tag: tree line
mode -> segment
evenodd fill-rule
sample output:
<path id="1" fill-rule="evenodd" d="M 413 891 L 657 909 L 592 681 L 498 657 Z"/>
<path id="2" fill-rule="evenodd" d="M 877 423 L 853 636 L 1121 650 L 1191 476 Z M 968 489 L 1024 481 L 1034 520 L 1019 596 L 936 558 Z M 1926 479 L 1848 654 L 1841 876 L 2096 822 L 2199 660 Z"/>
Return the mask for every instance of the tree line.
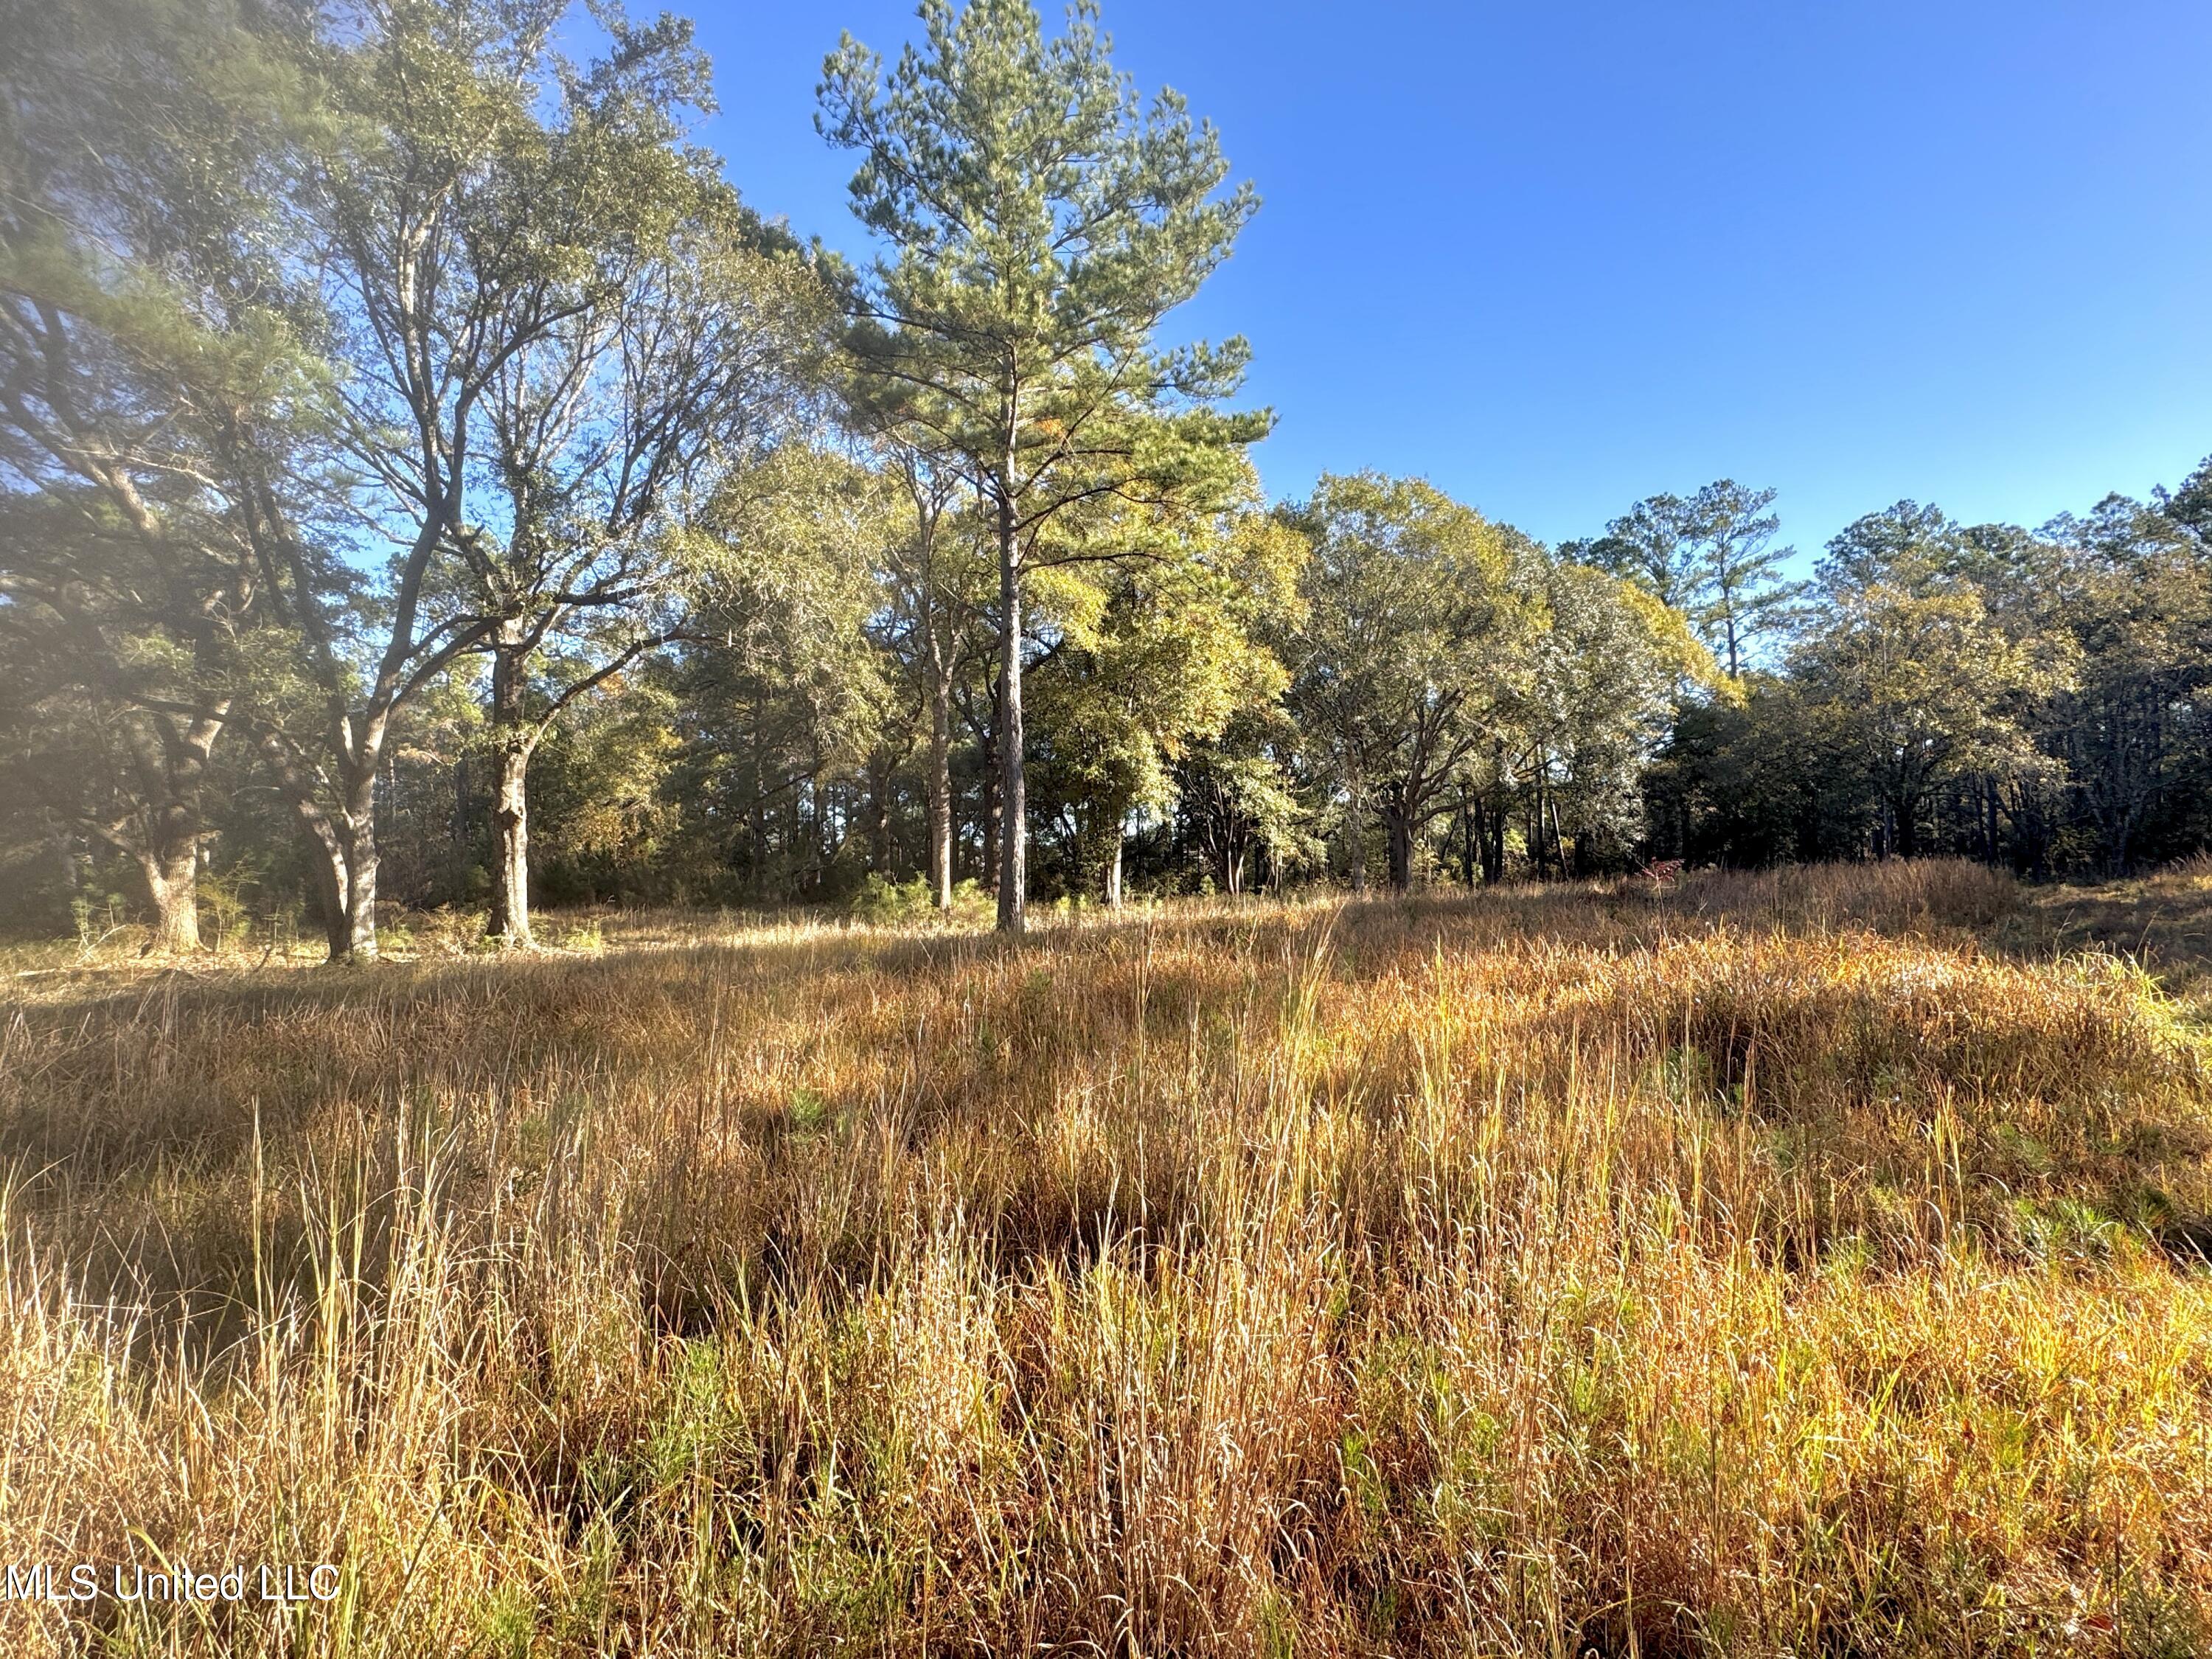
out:
<path id="1" fill-rule="evenodd" d="M 2212 837 L 2212 459 L 2172 489 L 2155 489 L 2148 502 L 2110 495 L 2085 515 L 2065 514 L 2039 528 L 1961 522 L 1909 500 L 1859 519 L 1829 542 L 1808 582 L 1786 584 L 1763 572 L 1752 605 L 1729 591 L 1729 550 L 1711 544 L 1687 561 L 1681 598 L 1709 638 L 1733 641 L 1744 623 L 1775 629 L 1774 648 L 1758 668 L 1727 677 L 1718 696 L 1685 700 L 1645 778 L 1646 843 L 1658 854 L 1741 865 L 1940 854 L 1983 859 L 2034 878 L 2116 876 L 2202 853 Z M 1615 542 L 1606 556 L 1656 562 Z M 1664 502 L 1644 504 L 1645 518 L 1668 516 Z"/>
<path id="2" fill-rule="evenodd" d="M 2210 474 L 2036 531 L 1960 525 L 1909 502 L 1858 522 L 1796 583 L 1768 493 L 1728 482 L 1638 503 L 1588 539 L 1549 548 L 1415 478 L 1328 475 L 1302 501 L 1268 502 L 1252 458 L 1274 417 L 1240 405 L 1245 343 L 1170 343 L 1167 319 L 1226 259 L 1259 202 L 1176 94 L 1139 98 L 1087 3 L 1050 34 L 1028 0 L 926 0 L 920 40 L 890 65 L 848 37 L 824 62 L 817 131 L 856 160 L 851 200 L 878 252 L 857 265 L 752 211 L 693 132 L 713 93 L 688 22 L 552 0 L 4 0 L 0 216 L 0 921 L 50 930 L 114 894 L 152 922 L 153 949 L 195 949 L 207 917 L 287 911 L 324 930 L 333 958 L 374 957 L 393 907 L 480 906 L 489 939 L 527 945 L 537 902 L 861 902 L 948 909 L 987 895 L 1011 933 L 1035 899 L 1120 903 L 1125 893 L 1592 874 L 1667 855 L 1738 862 L 1959 850 L 2042 873 L 2124 868 L 2200 847 Z"/>

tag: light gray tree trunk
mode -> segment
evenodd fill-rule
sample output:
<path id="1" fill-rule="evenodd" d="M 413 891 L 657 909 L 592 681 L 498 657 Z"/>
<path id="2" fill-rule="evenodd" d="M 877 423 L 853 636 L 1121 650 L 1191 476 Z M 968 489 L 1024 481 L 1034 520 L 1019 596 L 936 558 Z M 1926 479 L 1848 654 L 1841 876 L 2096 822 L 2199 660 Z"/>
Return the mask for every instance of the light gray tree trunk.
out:
<path id="1" fill-rule="evenodd" d="M 519 949 L 533 945 L 530 909 L 526 775 L 532 747 L 517 743 L 501 749 L 494 809 L 495 866 L 487 935 Z"/>
<path id="2" fill-rule="evenodd" d="M 332 961 L 342 960 L 346 954 L 350 937 L 350 912 L 348 901 L 348 866 L 344 851 L 325 823 L 317 838 L 319 856 L 313 860 L 323 910 L 328 958 Z"/>
<path id="3" fill-rule="evenodd" d="M 198 951 L 201 944 L 197 908 L 198 846 L 196 837 L 181 844 L 156 845 L 140 853 L 138 860 L 155 913 L 154 932 L 147 950 L 152 953 L 183 953 Z"/>
<path id="4" fill-rule="evenodd" d="M 999 932 L 1017 935 L 1025 932 L 1026 845 L 1024 750 L 1022 700 L 1022 623 L 1013 501 L 1003 493 L 998 507 L 1001 619 L 1003 629 L 1000 742 L 1002 783 L 1000 793 L 1000 864 L 997 921 Z"/>
<path id="5" fill-rule="evenodd" d="M 334 957 L 364 962 L 377 960 L 380 953 L 375 911 L 379 860 L 374 818 L 375 764 L 372 760 L 365 768 L 357 768 L 346 789 L 343 821 L 338 831 L 345 863 L 346 931 L 343 952 L 334 951 Z"/>
<path id="6" fill-rule="evenodd" d="M 527 726 L 522 702 L 529 647 L 517 624 L 505 624 L 494 647 L 489 707 L 497 763 L 493 803 L 494 870 L 487 937 L 517 949 L 532 946 L 528 890 L 527 771 L 536 738 Z"/>
<path id="7" fill-rule="evenodd" d="M 228 703 L 191 716 L 181 724 L 170 717 L 141 714 L 128 721 L 132 757 L 144 809 L 142 836 L 119 842 L 140 866 L 155 917 L 148 953 L 191 952 L 200 947 L 197 900 L 198 853 L 203 831 L 200 800 L 211 753 L 227 719 Z"/>
<path id="8" fill-rule="evenodd" d="M 950 911 L 953 900 L 953 819 L 950 763 L 951 739 L 951 676 L 940 663 L 933 665 L 929 788 L 930 831 L 930 871 L 935 905 L 941 911 Z"/>

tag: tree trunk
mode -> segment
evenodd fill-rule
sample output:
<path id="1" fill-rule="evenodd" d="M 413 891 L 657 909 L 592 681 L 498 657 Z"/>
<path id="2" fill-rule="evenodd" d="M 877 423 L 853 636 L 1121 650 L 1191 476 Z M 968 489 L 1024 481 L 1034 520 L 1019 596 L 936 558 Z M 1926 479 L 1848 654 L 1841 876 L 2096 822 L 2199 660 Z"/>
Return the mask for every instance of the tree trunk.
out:
<path id="1" fill-rule="evenodd" d="M 489 711 L 497 768 L 493 803 L 494 856 L 493 884 L 486 937 L 516 949 L 533 945 L 530 921 L 526 774 L 536 739 L 525 717 L 524 697 L 529 647 L 520 624 L 503 624 L 493 650 Z"/>
<path id="2" fill-rule="evenodd" d="M 498 754 L 498 771 L 493 814 L 495 845 L 495 864 L 487 935 L 514 948 L 532 948 L 534 944 L 530 915 L 526 775 L 533 745 L 518 740 L 503 744 Z"/>
<path id="3" fill-rule="evenodd" d="M 791 817 L 790 839 L 793 845 L 804 848 L 805 861 L 802 867 L 799 884 L 802 895 L 810 898 L 818 895 L 824 883 L 828 861 L 826 818 L 819 771 L 809 775 L 794 794 Z"/>
<path id="4" fill-rule="evenodd" d="M 322 915 L 328 959 L 337 962 L 345 957 L 350 935 L 350 915 L 348 901 L 348 865 L 344 849 L 326 817 L 308 802 L 295 801 L 295 806 L 314 847 L 312 860 Z"/>
<path id="5" fill-rule="evenodd" d="M 165 716 L 143 715 L 128 721 L 134 766 L 139 775 L 141 799 L 147 802 L 143 843 L 131 849 L 144 876 L 155 916 L 154 932 L 146 950 L 150 953 L 190 952 L 200 948 L 197 906 L 198 857 L 202 832 L 200 797 L 212 748 L 224 726 L 228 703 L 193 714 L 183 726 Z"/>
<path id="6" fill-rule="evenodd" d="M 74 839 L 58 822 L 49 821 L 49 842 L 67 900 L 74 901 L 81 890 L 82 878 Z"/>
<path id="7" fill-rule="evenodd" d="M 896 881 L 897 874 L 891 798 L 896 762 L 886 754 L 876 756 L 869 765 L 867 805 L 869 815 L 871 868 L 886 881 Z"/>
<path id="8" fill-rule="evenodd" d="M 951 678 L 940 670 L 934 676 L 932 690 L 932 724 L 930 746 L 930 870 L 935 907 L 941 911 L 950 911 L 953 900 L 953 822 L 950 762 L 951 744 Z"/>
<path id="9" fill-rule="evenodd" d="M 1412 815 L 1402 799 L 1396 799 L 1386 806 L 1385 814 L 1388 835 L 1389 881 L 1394 890 L 1401 896 L 1411 890 L 1414 828 Z"/>
<path id="10" fill-rule="evenodd" d="M 1104 866 L 1104 891 L 1106 903 L 1110 909 L 1119 911 L 1124 903 L 1122 889 L 1124 836 L 1121 824 L 1117 821 L 1109 831 L 1109 852 Z"/>
<path id="11" fill-rule="evenodd" d="M 1894 807 L 1894 839 L 1896 854 L 1900 858 L 1911 859 L 1918 854 L 1917 799 L 1899 799 Z"/>
<path id="12" fill-rule="evenodd" d="M 1022 690 L 1023 642 L 1013 501 L 1002 492 L 998 508 L 1001 619 L 1003 629 L 1000 697 L 1001 852 L 997 925 L 1000 932 L 1018 936 L 1025 931 L 1026 836 Z"/>
<path id="13" fill-rule="evenodd" d="M 1200 839 L 1216 884 L 1223 891 L 1233 891 L 1231 871 L 1237 831 L 1231 809 L 1221 799 L 1218 791 L 1209 801 L 1202 823 Z"/>
<path id="14" fill-rule="evenodd" d="M 380 957 L 375 912 L 378 866 L 374 803 L 375 764 L 372 761 L 348 788 L 343 823 L 338 831 L 346 864 L 346 931 L 343 958 L 358 962 L 374 961 Z"/>
<path id="15" fill-rule="evenodd" d="M 140 854 L 139 860 L 156 917 L 153 934 L 146 948 L 149 954 L 190 953 L 200 948 L 197 900 L 198 845 L 196 837 L 179 844 L 161 842 Z"/>
<path id="16" fill-rule="evenodd" d="M 1348 810 L 1349 874 L 1351 890 L 1354 896 L 1364 895 L 1366 890 L 1366 873 L 1364 854 L 1364 800 L 1359 780 L 1354 775 L 1348 788 Z"/>
<path id="17" fill-rule="evenodd" d="M 280 788 L 313 846 L 313 861 L 330 961 L 343 961 L 349 954 L 352 935 L 349 854 L 346 838 L 318 799 L 315 779 L 301 769 L 283 739 L 272 732 L 264 735 L 263 748 L 276 776 Z"/>
<path id="18" fill-rule="evenodd" d="M 1002 817 L 996 693 L 994 689 L 993 724 L 981 738 L 978 830 L 981 881 L 986 890 L 995 897 L 1000 884 L 1000 832 Z"/>

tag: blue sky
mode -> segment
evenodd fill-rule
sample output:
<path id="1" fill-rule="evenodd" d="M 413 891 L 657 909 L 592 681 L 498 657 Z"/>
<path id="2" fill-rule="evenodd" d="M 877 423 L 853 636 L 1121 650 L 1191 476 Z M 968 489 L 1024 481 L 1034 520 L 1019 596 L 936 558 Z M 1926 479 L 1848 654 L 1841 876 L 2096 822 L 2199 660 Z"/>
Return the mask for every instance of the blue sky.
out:
<path id="1" fill-rule="evenodd" d="M 1254 179 L 1265 204 L 1230 264 L 1170 325 L 1177 337 L 1246 334 L 1255 351 L 1248 397 L 1280 416 L 1259 459 L 1271 492 L 1298 495 L 1319 471 L 1369 466 L 1417 474 L 1548 541 L 1593 532 L 1638 496 L 1726 477 L 1778 489 L 1786 537 L 1809 552 L 1856 515 L 1911 495 L 1964 517 L 2030 522 L 2179 478 L 2212 448 L 2212 12 L 2209 0 L 1814 0 L 1314 4 L 1299 0 L 1103 0 L 1118 61 L 1147 93 L 1170 83 L 1218 125 L 1237 177 Z M 890 0 L 693 5 L 723 109 L 702 133 L 754 205 L 854 254 L 869 248 L 844 195 L 854 160 L 817 138 L 811 120 L 822 59 L 844 28 L 890 58 L 915 29 L 910 4 Z"/>

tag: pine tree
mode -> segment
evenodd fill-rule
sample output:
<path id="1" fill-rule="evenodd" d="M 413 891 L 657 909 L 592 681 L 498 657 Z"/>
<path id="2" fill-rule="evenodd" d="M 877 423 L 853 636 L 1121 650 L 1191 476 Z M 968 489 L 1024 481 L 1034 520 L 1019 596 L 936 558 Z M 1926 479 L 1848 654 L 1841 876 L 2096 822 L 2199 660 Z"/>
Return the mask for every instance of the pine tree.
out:
<path id="1" fill-rule="evenodd" d="M 831 143 L 862 153 L 851 187 L 855 213 L 889 246 L 861 294 L 853 345 L 878 398 L 959 460 L 990 516 L 998 561 L 1002 834 L 998 925 L 1010 933 L 1024 927 L 1026 846 L 1023 682 L 1027 575 L 1044 564 L 1122 556 L 1054 532 L 1068 509 L 1105 495 L 1158 506 L 1234 489 L 1234 450 L 1267 430 L 1265 415 L 1224 415 L 1212 406 L 1240 385 L 1248 353 L 1243 340 L 1162 350 L 1155 341 L 1161 322 L 1220 265 L 1257 203 L 1249 185 L 1218 196 L 1228 170 L 1215 133 L 1168 90 L 1143 108 L 1127 76 L 1115 72 L 1094 4 L 1078 0 L 1063 34 L 1048 40 L 1029 0 L 924 0 L 925 46 L 908 48 L 887 79 L 879 58 L 848 37 L 826 61 L 817 127 Z"/>

